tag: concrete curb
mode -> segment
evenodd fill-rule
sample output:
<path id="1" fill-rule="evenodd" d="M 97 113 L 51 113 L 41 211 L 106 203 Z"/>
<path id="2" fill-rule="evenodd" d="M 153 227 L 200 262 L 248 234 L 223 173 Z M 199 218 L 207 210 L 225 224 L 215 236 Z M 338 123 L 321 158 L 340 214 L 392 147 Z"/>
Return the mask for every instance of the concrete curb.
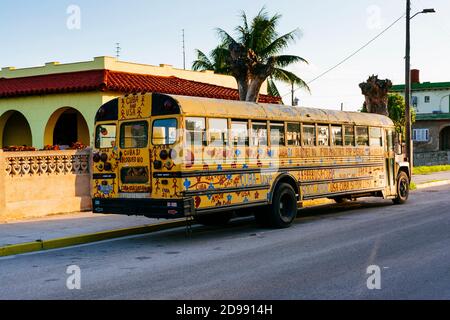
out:
<path id="1" fill-rule="evenodd" d="M 450 185 L 450 180 L 443 180 L 441 181 L 437 181 L 420 184 L 417 184 L 416 186 L 417 190 L 423 189 L 440 186 L 449 185 Z"/>
<path id="2" fill-rule="evenodd" d="M 186 226 L 186 220 L 176 220 L 178 221 L 173 221 L 156 224 L 123 229 L 112 230 L 89 234 L 80 235 L 64 238 L 39 241 L 5 246 L 0 248 L 0 257 L 15 255 L 39 251 L 62 248 L 78 245 L 96 242 L 118 238 L 127 236 L 147 234 L 174 228 Z"/>

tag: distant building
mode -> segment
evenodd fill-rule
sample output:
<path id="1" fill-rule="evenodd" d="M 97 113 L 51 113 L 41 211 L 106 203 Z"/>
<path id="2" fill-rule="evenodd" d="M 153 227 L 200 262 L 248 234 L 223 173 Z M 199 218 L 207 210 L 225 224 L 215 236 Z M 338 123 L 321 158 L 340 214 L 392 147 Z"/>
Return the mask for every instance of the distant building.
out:
<path id="1" fill-rule="evenodd" d="M 416 122 L 413 126 L 413 133 L 415 165 L 450 164 L 450 82 L 420 82 L 420 70 L 412 70 L 411 74 L 412 84 L 412 105 L 417 114 L 416 118 Z M 404 96 L 405 85 L 393 85 L 391 92 L 398 93 Z"/>
<path id="2" fill-rule="evenodd" d="M 89 145 L 92 139 L 95 114 L 101 105 L 121 95 L 140 92 L 153 92 L 234 100 L 239 100 L 236 81 L 233 77 L 215 74 L 211 71 L 199 72 L 176 69 L 169 65 L 153 66 L 119 61 L 115 58 L 107 57 L 96 57 L 93 61 L 65 64 L 60 64 L 56 62 L 48 63 L 41 67 L 18 69 L 12 67 L 2 68 L 0 72 L 0 148 L 8 146 L 32 146 L 40 149 L 47 145 L 68 145 L 77 141 Z M 281 103 L 281 99 L 267 95 L 266 86 L 263 85 L 260 97 L 260 102 L 273 103 Z"/>

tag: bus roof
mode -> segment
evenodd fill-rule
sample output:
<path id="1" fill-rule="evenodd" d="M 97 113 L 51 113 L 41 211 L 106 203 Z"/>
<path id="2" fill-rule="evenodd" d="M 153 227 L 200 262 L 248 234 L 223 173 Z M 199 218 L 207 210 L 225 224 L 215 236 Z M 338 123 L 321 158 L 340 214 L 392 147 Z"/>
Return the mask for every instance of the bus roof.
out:
<path id="1" fill-rule="evenodd" d="M 390 127 L 394 126 L 393 121 L 388 117 L 376 114 L 319 109 L 317 108 L 295 107 L 280 105 L 276 105 L 214 99 L 183 96 L 169 95 L 179 103 L 181 109 L 181 113 L 186 116 L 218 117 L 223 118 L 264 120 L 320 123 L 353 124 L 360 125 Z"/>

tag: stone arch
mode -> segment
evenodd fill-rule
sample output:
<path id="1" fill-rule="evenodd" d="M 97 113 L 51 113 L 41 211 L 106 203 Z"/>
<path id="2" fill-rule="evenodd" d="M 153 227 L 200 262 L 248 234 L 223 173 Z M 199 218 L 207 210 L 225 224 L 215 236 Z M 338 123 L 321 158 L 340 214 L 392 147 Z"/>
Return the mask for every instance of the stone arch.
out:
<path id="1" fill-rule="evenodd" d="M 440 132 L 440 150 L 443 151 L 450 151 L 450 126 L 446 126 L 448 127 L 444 127 Z"/>
<path id="2" fill-rule="evenodd" d="M 0 116 L 0 141 L 1 147 L 14 146 L 32 146 L 32 135 L 31 128 L 28 121 L 24 115 L 20 112 L 15 110 L 11 110 L 4 113 Z"/>
<path id="3" fill-rule="evenodd" d="M 44 145 L 69 145 L 74 142 L 81 142 L 86 145 L 90 145 L 90 139 L 89 128 L 83 115 L 77 109 L 70 107 L 64 107 L 57 110 L 52 114 L 47 122 L 44 133 Z"/>

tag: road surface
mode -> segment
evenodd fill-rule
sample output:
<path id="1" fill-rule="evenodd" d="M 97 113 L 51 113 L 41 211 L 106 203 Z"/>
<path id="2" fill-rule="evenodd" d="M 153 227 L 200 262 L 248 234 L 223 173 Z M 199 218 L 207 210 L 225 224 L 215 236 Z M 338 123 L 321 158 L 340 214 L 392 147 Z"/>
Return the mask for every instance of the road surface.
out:
<path id="1" fill-rule="evenodd" d="M 380 299 L 450 299 L 450 185 L 414 192 L 406 206 L 393 206 L 391 202 L 377 199 L 365 199 L 359 202 L 300 210 L 298 218 L 292 228 L 285 230 L 268 230 L 257 227 L 252 219 L 239 219 L 222 228 L 194 227 L 192 236 L 187 238 L 183 228 L 141 236 L 76 247 L 0 259 L 0 299 L 181 299 L 185 300 L 212 299 Z M 67 268 L 72 265 L 80 267 L 80 290 L 69 290 L 66 285 L 68 277 Z M 369 290 L 367 284 L 369 276 L 377 276 L 369 266 L 379 267 L 380 277 L 370 279 L 369 284 L 380 285 L 381 289 Z M 69 283 L 77 283 L 72 276 Z"/>

